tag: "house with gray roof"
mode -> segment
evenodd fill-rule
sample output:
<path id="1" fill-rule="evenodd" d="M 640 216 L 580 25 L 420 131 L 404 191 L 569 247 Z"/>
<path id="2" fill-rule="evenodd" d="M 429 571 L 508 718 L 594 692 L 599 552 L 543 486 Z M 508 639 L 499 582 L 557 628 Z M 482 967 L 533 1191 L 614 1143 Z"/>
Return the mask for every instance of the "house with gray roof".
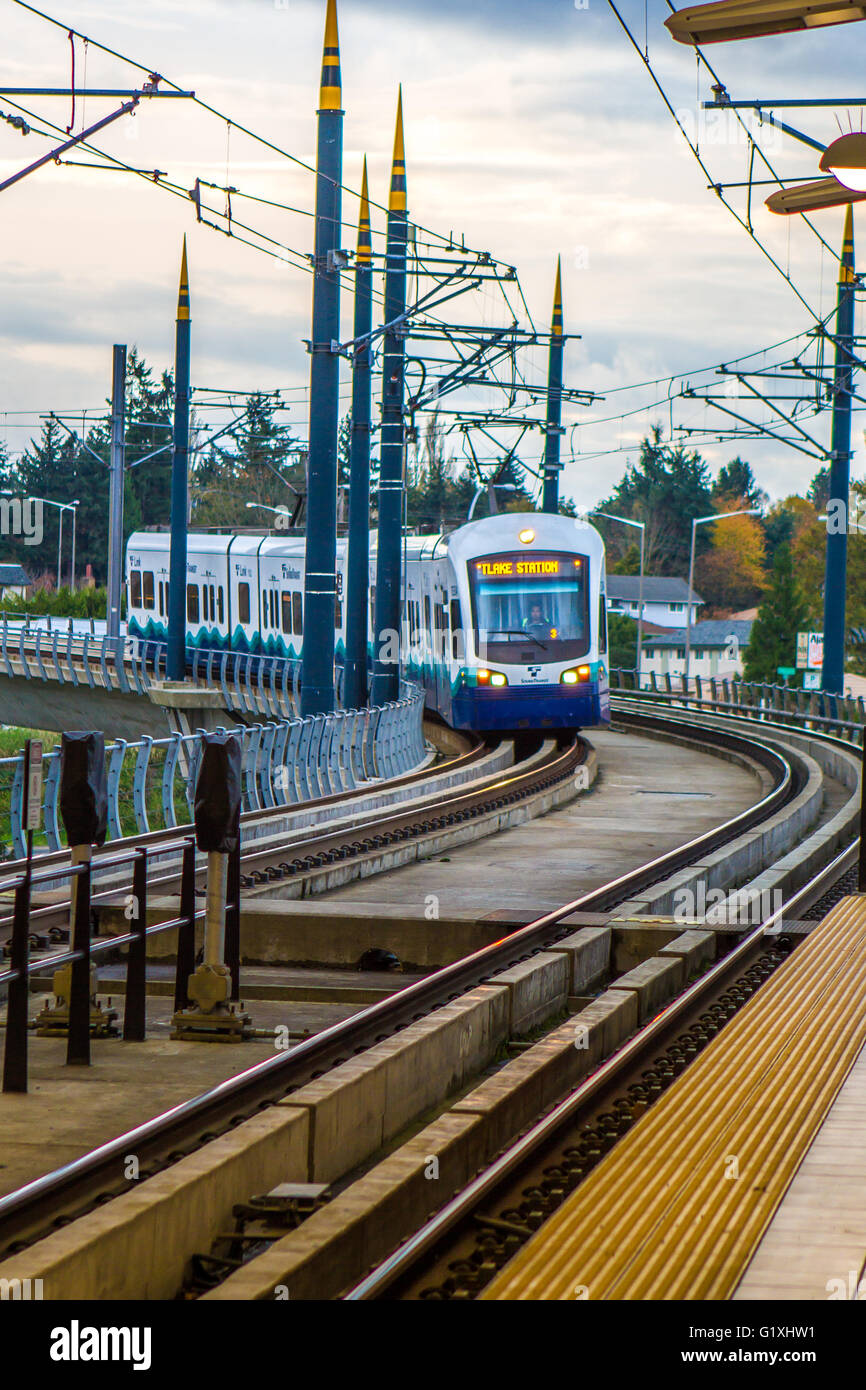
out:
<path id="1" fill-rule="evenodd" d="M 10 598 L 25 598 L 27 586 L 29 582 L 27 575 L 21 565 L 13 563 L 0 563 L 0 601 Z"/>
<path id="2" fill-rule="evenodd" d="M 664 628 L 684 628 L 699 617 L 698 611 L 705 602 L 694 590 L 690 590 L 687 581 L 683 578 L 645 575 L 643 581 L 643 617 L 645 622 Z M 607 600 L 609 613 L 622 613 L 637 620 L 639 610 L 640 576 L 608 574 L 607 579 Z"/>
<path id="3" fill-rule="evenodd" d="M 692 625 L 690 635 L 691 648 L 690 675 L 705 678 L 717 677 L 742 678 L 744 654 L 750 640 L 753 624 L 751 620 L 733 619 L 704 620 Z M 685 672 L 686 631 L 670 630 L 666 633 L 650 633 L 644 636 L 641 665 L 642 683 L 648 684 L 651 673 L 681 677 Z"/>

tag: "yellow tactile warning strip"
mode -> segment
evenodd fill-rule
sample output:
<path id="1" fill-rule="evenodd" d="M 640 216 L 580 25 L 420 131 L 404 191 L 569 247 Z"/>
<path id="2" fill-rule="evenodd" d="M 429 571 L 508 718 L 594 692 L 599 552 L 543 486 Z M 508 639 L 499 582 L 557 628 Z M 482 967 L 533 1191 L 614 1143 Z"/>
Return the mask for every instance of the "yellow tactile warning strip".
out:
<path id="1" fill-rule="evenodd" d="M 730 1296 L 866 1038 L 866 897 L 846 897 L 630 1131 L 481 1294 L 487 1300 L 725 1299 Z"/>

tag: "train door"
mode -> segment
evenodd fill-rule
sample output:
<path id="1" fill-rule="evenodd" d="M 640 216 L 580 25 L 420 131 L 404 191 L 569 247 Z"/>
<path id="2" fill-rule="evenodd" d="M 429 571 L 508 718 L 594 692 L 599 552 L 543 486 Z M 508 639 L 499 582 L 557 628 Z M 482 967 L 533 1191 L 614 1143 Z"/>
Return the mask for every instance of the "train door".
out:
<path id="1" fill-rule="evenodd" d="M 434 572 L 433 592 L 432 597 L 436 684 L 436 706 L 443 718 L 447 719 L 450 713 L 451 699 L 450 662 L 450 629 L 449 596 L 447 585 L 447 578 L 442 566 L 437 565 Z"/>

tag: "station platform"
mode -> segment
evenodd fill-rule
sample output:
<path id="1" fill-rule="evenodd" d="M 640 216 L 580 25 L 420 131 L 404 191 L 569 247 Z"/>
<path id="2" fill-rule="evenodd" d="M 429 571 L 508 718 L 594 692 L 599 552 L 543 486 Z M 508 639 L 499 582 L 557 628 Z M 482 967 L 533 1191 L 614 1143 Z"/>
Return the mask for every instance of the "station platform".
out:
<path id="1" fill-rule="evenodd" d="M 856 1298 L 866 1257 L 866 936 L 866 895 L 844 897 L 789 958 L 631 1129 L 483 1291 L 485 1300 L 715 1300 Z"/>

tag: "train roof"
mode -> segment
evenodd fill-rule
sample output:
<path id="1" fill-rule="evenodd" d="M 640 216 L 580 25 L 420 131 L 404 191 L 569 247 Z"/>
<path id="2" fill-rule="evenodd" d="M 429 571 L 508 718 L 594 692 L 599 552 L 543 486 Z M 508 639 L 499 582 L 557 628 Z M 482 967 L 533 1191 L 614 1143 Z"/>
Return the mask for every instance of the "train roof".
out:
<path id="1" fill-rule="evenodd" d="M 466 523 L 450 533 L 410 537 L 405 542 L 407 557 L 414 560 L 441 558 L 450 555 L 452 559 L 461 559 L 468 555 L 514 549 L 522 544 L 533 544 L 539 547 L 570 550 L 576 548 L 603 554 L 604 547 L 600 533 L 586 521 L 560 515 L 532 512 L 508 512 Z M 529 531 L 535 533 L 531 542 L 520 541 L 520 535 Z"/>
<path id="2" fill-rule="evenodd" d="M 417 561 L 449 556 L 457 562 L 471 555 L 514 549 L 521 544 L 535 545 L 542 549 L 580 549 L 596 555 L 603 554 L 604 546 L 599 532 L 586 521 L 560 515 L 532 512 L 507 512 L 467 523 L 451 532 L 407 537 L 404 542 L 407 558 Z M 189 532 L 188 550 L 201 555 L 222 554 L 304 558 L 306 537 L 270 533 L 250 534 Z M 170 532 L 133 532 L 128 541 L 128 549 L 165 553 L 170 545 Z M 376 554 L 378 533 L 370 531 L 370 553 Z M 342 536 L 338 541 L 338 553 L 344 553 L 348 541 Z M 521 541 L 520 536 L 530 531 L 534 532 L 532 541 Z"/>

